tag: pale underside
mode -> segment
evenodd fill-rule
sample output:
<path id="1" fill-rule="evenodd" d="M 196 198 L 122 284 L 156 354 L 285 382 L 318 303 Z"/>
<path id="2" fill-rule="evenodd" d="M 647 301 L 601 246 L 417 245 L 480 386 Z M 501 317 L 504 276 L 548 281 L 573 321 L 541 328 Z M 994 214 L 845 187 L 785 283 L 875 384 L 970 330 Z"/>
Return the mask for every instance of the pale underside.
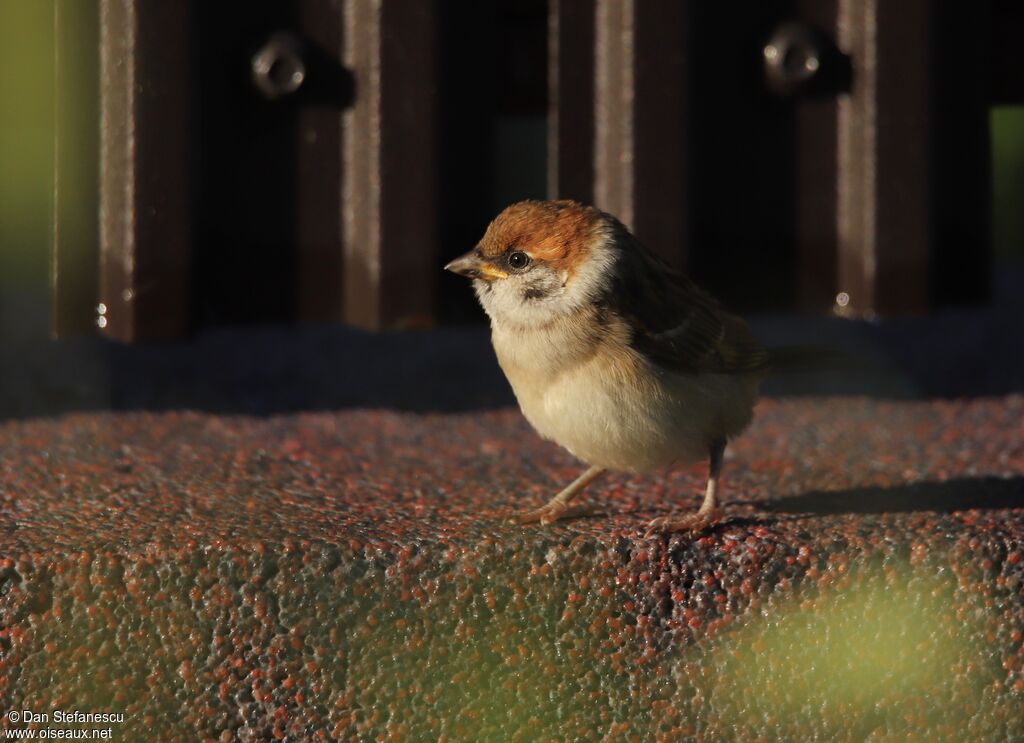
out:
<path id="1" fill-rule="evenodd" d="M 493 339 L 499 362 L 515 393 L 524 416 L 541 435 L 556 442 L 587 463 L 614 470 L 644 472 L 674 465 L 706 460 L 713 442 L 739 433 L 749 423 L 757 393 L 757 375 L 719 374 L 681 374 L 663 370 L 623 343 L 615 342 L 616 328 L 606 329 L 600 338 L 580 339 L 581 330 L 569 322 L 542 329 L 505 328 L 499 323 L 493 323 Z"/>

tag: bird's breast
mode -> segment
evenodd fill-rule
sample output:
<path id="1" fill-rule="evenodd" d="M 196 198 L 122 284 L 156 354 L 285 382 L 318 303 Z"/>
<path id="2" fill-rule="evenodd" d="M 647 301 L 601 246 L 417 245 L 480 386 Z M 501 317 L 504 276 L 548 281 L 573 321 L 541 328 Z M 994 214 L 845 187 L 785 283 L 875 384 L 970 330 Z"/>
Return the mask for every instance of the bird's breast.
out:
<path id="1" fill-rule="evenodd" d="M 524 416 L 541 435 L 561 445 L 587 463 L 618 470 L 645 471 L 667 466 L 673 462 L 698 460 L 706 456 L 709 439 L 706 407 L 673 394 L 672 382 L 623 343 L 606 340 L 586 348 L 569 338 L 538 335 L 536 330 L 516 333 L 494 332 L 494 344 L 498 359 L 515 393 Z"/>

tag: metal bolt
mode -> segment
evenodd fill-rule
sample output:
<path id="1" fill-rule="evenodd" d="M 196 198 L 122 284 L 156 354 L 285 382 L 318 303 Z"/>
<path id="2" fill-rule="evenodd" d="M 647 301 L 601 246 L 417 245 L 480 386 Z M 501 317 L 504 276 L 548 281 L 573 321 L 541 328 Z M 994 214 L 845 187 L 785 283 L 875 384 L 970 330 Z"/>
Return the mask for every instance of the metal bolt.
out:
<path id="1" fill-rule="evenodd" d="M 251 60 L 252 81 L 257 90 L 268 100 L 276 100 L 294 93 L 301 87 L 306 78 L 307 70 L 301 41 L 292 34 L 285 32 L 280 32 L 271 36 L 253 56 Z"/>
<path id="2" fill-rule="evenodd" d="M 798 22 L 786 22 L 777 27 L 762 51 L 764 60 L 766 81 L 770 89 L 781 95 L 792 95 L 806 88 L 820 71 L 826 51 L 820 34 L 806 24 Z"/>

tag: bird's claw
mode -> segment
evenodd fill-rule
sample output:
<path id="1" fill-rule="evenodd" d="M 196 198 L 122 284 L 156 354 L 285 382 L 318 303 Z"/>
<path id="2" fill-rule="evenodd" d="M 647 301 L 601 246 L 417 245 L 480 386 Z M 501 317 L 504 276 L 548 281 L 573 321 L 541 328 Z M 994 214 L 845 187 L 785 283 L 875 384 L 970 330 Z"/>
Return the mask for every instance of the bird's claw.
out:
<path id="1" fill-rule="evenodd" d="M 691 534 L 696 534 L 721 520 L 722 512 L 718 509 L 704 511 L 700 511 L 682 516 L 672 517 L 662 517 L 656 518 L 649 522 L 645 536 L 650 537 L 677 532 L 687 532 Z"/>
<path id="2" fill-rule="evenodd" d="M 547 525 L 559 520 L 574 518 L 584 516 L 593 515 L 594 511 L 591 507 L 583 505 L 576 505 L 570 506 L 557 503 L 548 503 L 539 508 L 518 514 L 514 517 L 515 521 L 521 525 L 536 523 Z"/>

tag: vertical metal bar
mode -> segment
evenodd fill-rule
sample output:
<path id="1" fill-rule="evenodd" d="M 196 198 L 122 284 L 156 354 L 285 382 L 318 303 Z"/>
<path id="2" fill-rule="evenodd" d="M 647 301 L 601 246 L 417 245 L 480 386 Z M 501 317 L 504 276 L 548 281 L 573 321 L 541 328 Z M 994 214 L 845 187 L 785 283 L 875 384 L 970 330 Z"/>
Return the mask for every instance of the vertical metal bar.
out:
<path id="1" fill-rule="evenodd" d="M 686 20 L 689 4 L 672 0 L 597 0 L 595 14 L 595 173 L 594 198 L 597 205 L 613 213 L 630 226 L 642 241 L 677 265 L 685 265 L 689 224 L 687 204 L 688 160 L 687 156 L 688 128 L 685 114 L 688 91 L 686 63 Z"/>
<path id="2" fill-rule="evenodd" d="M 100 285 L 97 323 L 108 336 L 125 342 L 183 337 L 189 330 L 188 278 L 192 238 L 192 153 L 188 144 L 193 131 L 190 2 L 152 3 L 139 0 L 100 0 Z"/>
<path id="3" fill-rule="evenodd" d="M 53 334 L 60 336 L 94 331 L 98 286 L 99 225 L 98 221 L 99 119 L 99 13 L 95 3 L 76 0 L 57 0 L 55 5 L 56 73 L 54 189 L 54 228 L 51 259 L 52 310 L 51 327 Z"/>
<path id="4" fill-rule="evenodd" d="M 839 286 L 848 310 L 857 314 L 920 312 L 927 308 L 929 246 L 932 236 L 930 213 L 929 180 L 931 176 L 929 110 L 931 103 L 929 79 L 930 3 L 924 0 L 889 3 L 878 0 L 840 0 L 839 45 L 853 57 L 854 72 L 852 93 L 839 101 L 839 176 L 838 180 Z"/>
<path id="5" fill-rule="evenodd" d="M 568 198 L 587 203 L 594 201 L 594 129 L 595 5 L 593 0 L 549 0 L 549 73 L 548 158 L 548 190 L 550 198 Z"/>
<path id="6" fill-rule="evenodd" d="M 379 0 L 347 0 L 345 8 L 345 61 L 355 74 L 356 101 L 344 118 L 344 212 L 343 216 L 345 317 L 348 322 L 371 329 L 417 326 L 432 323 L 434 289 L 437 276 L 436 213 L 436 8 L 433 2 L 386 2 Z"/>
<path id="7" fill-rule="evenodd" d="M 597 0 L 595 15 L 595 136 L 595 170 L 594 199 L 598 206 L 617 215 L 625 224 L 634 226 L 634 126 L 635 122 L 634 43 L 634 21 L 636 0 Z"/>
<path id="8" fill-rule="evenodd" d="M 838 44 L 853 57 L 856 69 L 853 87 L 849 96 L 838 102 L 838 161 L 839 167 L 837 215 L 837 229 L 839 241 L 839 260 L 838 283 L 842 298 L 839 305 L 852 313 L 869 313 L 875 308 L 874 282 L 876 256 L 874 195 L 877 165 L 875 161 L 877 64 L 875 42 L 875 1 L 840 0 L 840 16 L 838 26 Z"/>

